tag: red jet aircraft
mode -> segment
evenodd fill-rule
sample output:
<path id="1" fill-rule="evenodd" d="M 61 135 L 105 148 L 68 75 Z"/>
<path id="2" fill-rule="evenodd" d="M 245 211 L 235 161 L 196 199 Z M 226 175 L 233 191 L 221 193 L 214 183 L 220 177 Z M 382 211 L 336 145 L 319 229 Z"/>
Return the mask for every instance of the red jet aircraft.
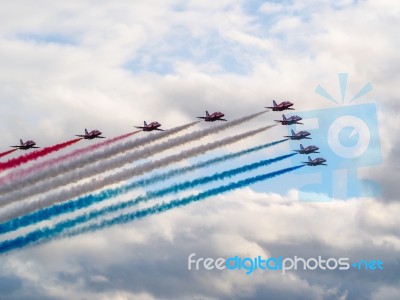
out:
<path id="1" fill-rule="evenodd" d="M 288 118 L 287 119 L 283 113 L 282 118 L 282 120 L 275 120 L 275 122 L 279 122 L 283 125 L 287 125 L 300 124 L 304 124 L 302 123 L 298 122 L 302 120 L 302 118 L 298 116 L 292 116 Z"/>
<path id="2" fill-rule="evenodd" d="M 30 140 L 29 140 L 24 143 L 21 138 L 20 141 L 20 145 L 18 146 L 11 146 L 9 147 L 17 148 L 21 150 L 26 150 L 34 148 L 41 148 L 35 146 L 36 144 L 34 141 Z"/>
<path id="3" fill-rule="evenodd" d="M 222 121 L 227 121 L 226 119 L 222 119 L 224 116 L 224 114 L 220 112 L 215 112 L 212 114 L 210 115 L 207 110 L 206 112 L 206 116 L 204 117 L 198 117 L 196 118 L 203 119 L 207 122 Z"/>
<path id="4" fill-rule="evenodd" d="M 305 164 L 305 165 L 312 166 L 316 166 L 323 165 L 327 166 L 326 161 L 326 159 L 321 157 L 315 158 L 316 159 L 311 159 L 310 155 L 309 157 L 308 155 L 308 161 L 306 162 L 301 162 Z"/>
<path id="5" fill-rule="evenodd" d="M 85 134 L 83 135 L 77 135 L 75 136 L 82 137 L 84 139 L 89 139 L 102 138 L 106 138 L 100 135 L 103 133 L 101 132 L 100 131 L 95 129 L 90 132 L 87 131 L 87 129 L 85 129 Z"/>
<path id="6" fill-rule="evenodd" d="M 152 131 L 156 130 L 159 131 L 163 131 L 165 130 L 158 128 L 162 125 L 158 122 L 156 122 L 156 121 L 149 124 L 146 123 L 146 121 L 144 121 L 144 125 L 143 127 L 137 126 L 134 127 L 144 130 L 142 131 Z"/>
<path id="7" fill-rule="evenodd" d="M 291 108 L 294 104 L 289 101 L 283 101 L 283 102 L 279 104 L 278 105 L 274 99 L 273 102 L 273 106 L 271 107 L 264 107 L 267 108 L 272 109 L 274 111 L 294 110 L 294 108 Z"/>

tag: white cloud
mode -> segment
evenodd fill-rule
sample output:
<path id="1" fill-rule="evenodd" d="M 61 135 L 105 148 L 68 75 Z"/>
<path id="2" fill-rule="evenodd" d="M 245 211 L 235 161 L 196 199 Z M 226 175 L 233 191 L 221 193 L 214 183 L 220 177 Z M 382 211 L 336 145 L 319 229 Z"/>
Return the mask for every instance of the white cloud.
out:
<path id="1" fill-rule="evenodd" d="M 276 13 L 281 12 L 285 9 L 284 5 L 281 4 L 277 2 L 265 2 L 260 6 L 259 10 L 264 13 L 268 14 L 272 14 Z"/>
<path id="2" fill-rule="evenodd" d="M 186 255 L 194 250 L 214 255 L 225 255 L 230 251 L 241 254 L 314 253 L 321 251 L 326 255 L 383 256 L 397 268 L 395 257 L 400 247 L 398 214 L 400 206 L 387 200 L 398 200 L 398 143 L 397 132 L 399 48 L 397 35 L 399 7 L 396 1 L 321 2 L 301 1 L 286 4 L 267 2 L 259 6 L 260 15 L 248 14 L 242 1 L 153 1 L 140 3 L 100 1 L 72 3 L 24 2 L 0 4 L 0 119 L 2 148 L 12 144 L 20 138 L 33 138 L 45 146 L 70 137 L 86 128 L 100 128 L 107 137 L 126 132 L 145 119 L 158 119 L 167 129 L 192 119 L 207 109 L 223 110 L 231 118 L 262 109 L 273 99 L 292 99 L 300 111 L 329 106 L 314 91 L 318 83 L 338 97 L 337 72 L 349 72 L 348 94 L 352 95 L 367 82 L 371 82 L 375 90 L 368 96 L 381 105 L 380 130 L 384 163 L 379 169 L 368 168 L 365 172 L 383 181 L 385 201 L 363 199 L 329 203 L 296 203 L 294 192 L 286 196 L 256 193 L 247 189 L 115 229 L 15 252 L 5 256 L 1 274 L 22 279 L 25 284 L 21 291 L 13 291 L 14 298 L 24 299 L 35 290 L 42 297 L 66 299 L 77 298 L 149 299 L 162 297 L 188 299 L 193 295 L 210 299 L 238 297 L 257 298 L 265 291 L 276 297 L 291 298 L 306 294 L 315 299 L 336 298 L 358 299 L 363 296 L 396 298 L 396 286 L 388 270 L 378 276 L 358 273 L 353 286 L 337 276 L 316 278 L 309 274 L 298 273 L 285 277 L 273 274 L 255 276 L 250 279 L 239 274 L 188 274 L 184 269 Z M 275 117 L 271 114 L 252 123 L 252 127 L 270 122 Z M 284 131 L 278 127 L 267 134 L 269 139 L 279 138 Z M 163 269 L 157 269 L 148 255 L 156 256 Z M 262 136 L 250 142 L 265 142 L 266 137 Z M 365 292 L 357 288 L 362 285 L 367 286 Z"/>

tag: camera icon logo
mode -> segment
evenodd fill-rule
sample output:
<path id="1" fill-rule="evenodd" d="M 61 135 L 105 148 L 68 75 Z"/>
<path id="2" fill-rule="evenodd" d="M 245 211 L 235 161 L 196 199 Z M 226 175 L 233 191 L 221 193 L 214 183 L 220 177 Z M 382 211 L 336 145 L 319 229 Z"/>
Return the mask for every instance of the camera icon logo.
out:
<path id="1" fill-rule="evenodd" d="M 345 199 L 355 197 L 378 197 L 380 193 L 380 186 L 375 182 L 359 178 L 359 171 L 364 167 L 369 167 L 380 164 L 382 160 L 376 108 L 374 103 L 350 105 L 344 102 L 345 88 L 347 84 L 347 73 L 339 73 L 339 79 L 342 97 L 342 103 L 336 100 L 319 85 L 315 91 L 325 98 L 340 105 L 326 109 L 298 112 L 303 121 L 304 125 L 297 125 L 296 130 L 306 130 L 311 133 L 312 140 L 308 140 L 303 145 L 313 144 L 319 147 L 319 151 L 327 161 L 328 166 L 310 167 L 301 168 L 295 172 L 296 182 L 301 182 L 302 186 L 299 190 L 299 200 L 317 202 L 335 199 Z M 368 83 L 349 102 L 356 100 L 373 89 Z M 304 156 L 297 155 L 292 158 L 292 163 L 296 165 L 304 161 Z M 300 141 L 290 141 L 291 149 L 299 149 Z"/>
<path id="2" fill-rule="evenodd" d="M 367 150 L 371 140 L 371 136 L 370 131 L 368 126 L 364 120 L 358 117 L 349 115 L 345 115 L 340 117 L 333 122 L 329 128 L 327 138 L 328 136 L 328 143 L 332 151 L 338 155 L 344 158 L 356 158 L 362 155 Z"/>

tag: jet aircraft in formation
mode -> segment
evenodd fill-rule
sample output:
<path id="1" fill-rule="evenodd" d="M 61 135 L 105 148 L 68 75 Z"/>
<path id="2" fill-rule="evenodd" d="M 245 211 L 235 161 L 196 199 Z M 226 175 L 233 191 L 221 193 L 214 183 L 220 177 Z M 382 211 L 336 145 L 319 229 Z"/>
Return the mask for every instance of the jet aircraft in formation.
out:
<path id="1" fill-rule="evenodd" d="M 100 135 L 103 133 L 101 132 L 100 131 L 96 129 L 91 131 L 92 132 L 88 132 L 87 128 L 86 130 L 85 128 L 85 134 L 83 135 L 77 135 L 75 136 L 82 137 L 84 139 L 89 139 L 102 138 L 106 138 Z"/>
<path id="2" fill-rule="evenodd" d="M 35 148 L 39 148 L 41 147 L 37 147 L 35 142 L 33 140 L 29 140 L 25 142 L 22 141 L 22 139 L 20 139 L 20 145 L 16 146 L 11 146 L 9 147 L 17 148 L 21 150 L 26 150 Z"/>
<path id="3" fill-rule="evenodd" d="M 292 102 L 288 101 L 284 101 L 279 104 L 278 105 L 274 99 L 273 102 L 273 106 L 271 107 L 264 107 L 267 108 L 272 109 L 274 111 L 294 110 L 294 108 L 290 108 L 294 105 Z"/>
<path id="4" fill-rule="evenodd" d="M 225 116 L 223 113 L 219 112 L 215 112 L 210 115 L 207 110 L 206 112 L 206 116 L 204 117 L 198 117 L 196 118 L 203 119 L 207 122 L 222 121 L 228 121 L 225 119 L 222 118 Z"/>
<path id="5" fill-rule="evenodd" d="M 300 144 L 300 150 L 292 150 L 299 153 L 300 154 L 305 154 L 320 153 L 316 151 L 319 150 L 319 147 L 313 145 L 307 146 L 309 147 L 304 148 L 302 144 Z"/>
<path id="6" fill-rule="evenodd" d="M 307 131 L 303 130 L 304 131 L 300 131 L 296 133 L 295 134 L 294 130 L 291 130 L 291 135 L 289 136 L 283 136 L 293 140 L 297 140 L 308 139 L 312 139 L 308 136 L 312 135 Z"/>
<path id="7" fill-rule="evenodd" d="M 163 131 L 165 130 L 158 128 L 162 125 L 158 122 L 156 122 L 156 121 L 149 124 L 146 123 L 146 121 L 144 121 L 144 126 L 135 126 L 136 128 L 141 129 L 144 131 L 154 131 L 154 130 L 159 131 Z"/>
<path id="8" fill-rule="evenodd" d="M 296 115 L 292 116 L 288 118 L 286 118 L 284 114 L 282 116 L 282 120 L 275 120 L 275 122 L 279 122 L 283 125 L 304 124 L 299 122 L 300 120 L 301 122 L 302 118 Z"/>
<path id="9" fill-rule="evenodd" d="M 275 111 L 294 110 L 292 101 L 284 101 L 278 104 L 273 99 L 273 106 L 269 107 L 265 107 Z M 207 122 L 222 121 L 228 121 L 222 117 L 226 116 L 221 112 L 215 112 L 211 114 L 206 110 L 206 116 L 196 118 L 202 119 Z M 134 126 L 147 132 L 153 131 L 163 131 L 159 122 L 155 121 L 148 124 L 144 120 L 144 126 Z M 287 118 L 283 113 L 282 120 L 274 120 L 284 125 L 304 124 L 299 122 L 303 119 L 296 115 Z M 294 140 L 311 139 L 309 132 L 304 130 L 296 133 L 291 129 L 291 135 L 285 137 Z M 85 128 L 85 135 L 75 135 L 84 139 L 106 138 L 100 135 L 103 133 L 96 129 L 89 132 Z M 300 143 L 300 149 L 294 151 L 300 154 L 307 154 L 318 153 L 319 147 L 312 145 L 305 147 Z M 20 139 L 20 145 L 16 146 L 9 146 L 11 147 L 26 150 L 34 148 L 39 148 L 34 141 L 30 140 L 24 142 Z M 310 156 L 309 159 L 305 164 L 310 166 L 325 165 L 326 160 L 324 158 L 320 157 L 313 160 Z"/>
<path id="10" fill-rule="evenodd" d="M 295 109 L 291 107 L 295 104 L 289 101 L 284 101 L 279 104 L 278 105 L 274 99 L 273 102 L 273 106 L 265 108 L 268 108 L 274 111 L 293 110 Z M 275 122 L 279 122 L 283 125 L 290 125 L 299 124 L 303 125 L 303 123 L 298 122 L 302 120 L 302 118 L 296 115 L 292 116 L 288 118 L 283 114 L 282 116 L 282 120 L 275 120 Z M 296 140 L 311 139 L 310 135 L 312 135 L 307 131 L 303 130 L 296 133 L 292 129 L 290 136 L 284 136 L 292 140 Z M 304 148 L 302 144 L 300 144 L 300 150 L 292 150 L 300 154 L 307 154 L 318 153 L 319 148 L 317 146 L 311 145 Z M 326 159 L 320 157 L 313 160 L 309 157 L 308 162 L 302 162 L 309 166 L 325 165 Z"/>
<path id="11" fill-rule="evenodd" d="M 313 159 L 312 160 L 310 156 L 308 156 L 308 161 L 306 162 L 302 162 L 305 164 L 309 166 L 314 166 L 323 165 L 327 166 L 327 164 L 325 164 L 326 160 L 325 158 L 320 157 Z"/>

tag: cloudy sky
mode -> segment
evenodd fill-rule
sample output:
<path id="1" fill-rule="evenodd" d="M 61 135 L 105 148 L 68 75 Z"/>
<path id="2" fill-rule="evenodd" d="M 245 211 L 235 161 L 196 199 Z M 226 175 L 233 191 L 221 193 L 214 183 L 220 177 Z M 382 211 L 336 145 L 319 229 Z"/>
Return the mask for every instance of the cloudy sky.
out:
<path id="1" fill-rule="evenodd" d="M 374 197 L 345 197 L 326 202 L 306 202 L 299 200 L 299 191 L 308 180 L 321 175 L 318 171 L 287 175 L 128 224 L 23 249 L 0 256 L 0 299 L 366 299 L 400 299 L 400 188 L 397 182 L 400 177 L 400 140 L 397 129 L 400 106 L 398 99 L 400 59 L 398 32 L 400 27 L 400 5 L 396 0 L 284 1 L 235 0 L 203 1 L 164 0 L 130 1 L 21 1 L 0 3 L 0 125 L 1 151 L 23 139 L 34 139 L 41 147 L 69 139 L 85 130 L 99 128 L 107 138 L 128 132 L 144 121 L 157 120 L 167 129 L 193 120 L 207 110 L 224 112 L 229 120 L 260 111 L 274 100 L 293 100 L 298 111 L 339 109 L 355 104 L 374 104 L 378 121 L 372 125 L 377 131 L 374 138 L 380 154 L 377 159 L 368 159 L 355 170 L 355 179 L 366 178 L 381 188 Z M 384 271 L 292 271 L 284 275 L 273 271 L 257 272 L 249 276 L 240 271 L 188 271 L 187 260 L 191 252 L 200 257 L 225 258 L 236 255 L 244 257 L 349 257 L 352 261 L 378 259 L 384 262 Z M 250 139 L 206 155 L 201 159 L 279 139 L 288 131 L 278 126 Z M 242 126 L 185 146 L 186 148 L 273 123 L 281 114 L 269 112 Z M 235 166 L 290 152 L 292 144 L 285 144 L 237 161 Z M 369 82 L 373 89 L 350 104 L 349 100 Z M 338 73 L 348 73 L 343 104 Z M 233 166 L 226 164 L 192 174 L 193 178 Z M 318 85 L 340 102 L 336 104 L 315 92 Z M 297 158 L 271 167 L 270 171 L 299 162 Z M 341 176 L 337 186 L 343 186 L 345 179 Z M 199 129 L 211 124 L 197 124 Z"/>

